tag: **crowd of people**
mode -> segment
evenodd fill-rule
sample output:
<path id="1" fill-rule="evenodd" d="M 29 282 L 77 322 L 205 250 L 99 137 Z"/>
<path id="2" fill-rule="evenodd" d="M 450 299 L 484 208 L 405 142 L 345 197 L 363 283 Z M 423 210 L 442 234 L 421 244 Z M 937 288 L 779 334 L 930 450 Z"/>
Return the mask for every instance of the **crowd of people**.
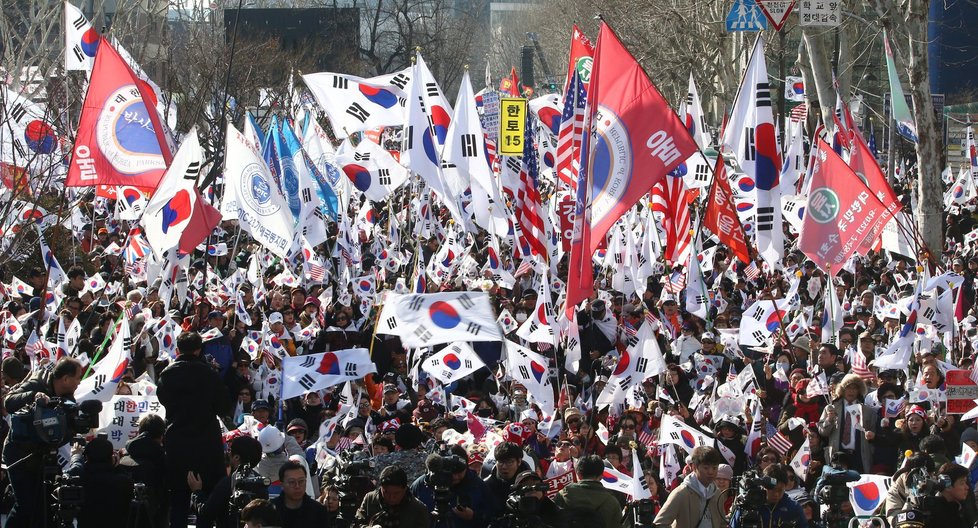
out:
<path id="1" fill-rule="evenodd" d="M 119 254 L 129 239 L 119 221 L 100 220 L 75 243 L 62 278 L 53 281 L 50 261 L 25 270 L 27 290 L 5 289 L 4 326 L 16 321 L 18 338 L 5 334 L 2 376 L 6 417 L 58 398 L 70 399 L 127 324 L 126 362 L 112 380 L 115 394 L 158 397 L 166 418 L 147 412 L 122 450 L 95 433 L 71 447 L 62 469 L 84 484 L 78 526 L 120 526 L 136 512 L 144 526 L 402 526 L 668 526 L 681 527 L 818 526 L 873 513 L 895 524 L 922 511 L 929 526 L 973 526 L 978 519 L 975 494 L 978 429 L 948 405 L 947 373 L 972 370 L 975 332 L 973 304 L 978 258 L 963 233 L 974 220 L 964 212 L 949 216 L 948 251 L 911 257 L 872 251 L 828 275 L 798 252 L 786 251 L 780 270 L 757 261 L 745 266 L 721 245 L 713 245 L 703 279 L 712 296 L 706 319 L 686 312 L 686 293 L 661 264 L 629 295 L 612 288 L 615 270 L 606 266 L 597 272 L 598 293 L 580 306 L 573 321 L 580 348 L 575 352 L 555 324 L 553 343 L 524 341 L 513 330 L 538 310 L 540 291 L 551 292 L 550 307 L 560 308 L 561 291 L 538 288 L 548 269 L 503 261 L 515 280 L 499 281 L 485 268 L 494 243 L 486 231 L 463 236 L 469 266 L 450 266 L 426 291 L 479 290 L 489 295 L 495 314 L 513 315 L 513 327 L 500 321 L 505 337 L 547 357 L 555 405 L 548 408 L 507 370 L 503 341 L 469 343 L 486 367 L 444 385 L 419 366 L 446 345 L 406 350 L 399 337 L 375 331 L 385 292 L 406 293 L 406 282 L 419 283 L 415 266 L 381 260 L 378 246 L 427 264 L 437 257 L 451 223 L 445 210 L 435 215 L 432 232 L 418 240 L 418 199 L 405 192 L 393 204 L 353 204 L 354 236 L 363 252 L 355 262 L 336 244 L 342 228 L 330 221 L 328 241 L 316 248 L 331 271 L 352 266 L 376 279 L 370 299 L 353 294 L 348 273 L 313 279 L 295 261 L 273 258 L 229 221 L 208 241 L 232 250 L 187 261 L 182 291 Z M 44 451 L 3 420 L 5 477 L 13 496 L 6 526 L 41 526 L 48 513 Z M 368 348 L 376 372 L 346 383 L 282 399 L 282 358 L 351 349 Z M 630 354 L 648 354 L 654 347 L 665 368 L 603 404 Z M 833 476 L 853 483 L 874 475 L 890 477 L 867 512 L 856 512 L 847 489 L 842 499 L 830 497 Z M 764 346 L 743 346 L 738 340 L 750 308 L 767 299 L 787 302 L 765 325 Z M 634 338 L 644 330 L 655 344 L 637 351 Z M 65 331 L 77 324 L 77 340 L 62 352 Z M 402 244 L 388 248 L 387 238 L 393 229 L 403 230 Z M 566 257 L 554 266 L 555 276 L 566 276 Z M 905 365 L 892 363 L 903 348 L 909 352 Z"/>

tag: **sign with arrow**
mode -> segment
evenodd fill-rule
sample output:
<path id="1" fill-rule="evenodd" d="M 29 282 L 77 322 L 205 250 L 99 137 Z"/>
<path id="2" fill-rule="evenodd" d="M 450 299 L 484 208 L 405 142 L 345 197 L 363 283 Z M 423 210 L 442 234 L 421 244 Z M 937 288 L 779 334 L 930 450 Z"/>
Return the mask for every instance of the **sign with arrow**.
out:
<path id="1" fill-rule="evenodd" d="M 774 26 L 777 31 L 781 30 L 795 5 L 796 0 L 755 0 L 758 6 L 768 21 Z"/>

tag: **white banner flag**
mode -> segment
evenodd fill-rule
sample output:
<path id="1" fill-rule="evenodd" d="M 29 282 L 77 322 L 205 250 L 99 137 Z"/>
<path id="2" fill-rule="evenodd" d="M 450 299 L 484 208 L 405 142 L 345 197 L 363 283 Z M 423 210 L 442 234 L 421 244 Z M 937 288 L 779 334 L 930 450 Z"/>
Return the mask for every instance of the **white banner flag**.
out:
<path id="1" fill-rule="evenodd" d="M 368 349 L 355 348 L 343 350 L 291 357 L 287 356 L 283 358 L 283 381 L 282 398 L 287 399 L 338 384 L 348 380 L 358 379 L 368 374 L 376 372 L 376 366 L 371 360 Z"/>
<path id="2" fill-rule="evenodd" d="M 659 444 L 676 444 L 683 448 L 687 453 L 691 453 L 694 448 L 700 446 L 712 446 L 714 442 L 713 438 L 689 426 L 670 415 L 663 415 L 660 427 Z"/>
<path id="3" fill-rule="evenodd" d="M 469 345 L 463 342 L 456 342 L 423 361 L 421 368 L 443 383 L 448 384 L 465 377 L 479 369 L 485 367 L 484 363 Z"/>
<path id="4" fill-rule="evenodd" d="M 398 295 L 389 293 L 377 325 L 377 333 L 399 335 L 405 348 L 414 348 L 458 341 L 495 341 L 503 339 L 490 304 L 488 294 L 483 292 L 450 292 L 446 293 Z"/>

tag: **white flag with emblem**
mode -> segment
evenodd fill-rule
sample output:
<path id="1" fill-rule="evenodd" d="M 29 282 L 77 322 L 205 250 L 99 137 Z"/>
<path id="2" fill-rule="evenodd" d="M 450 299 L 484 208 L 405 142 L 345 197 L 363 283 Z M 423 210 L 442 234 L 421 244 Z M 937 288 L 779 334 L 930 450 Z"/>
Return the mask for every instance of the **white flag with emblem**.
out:
<path id="1" fill-rule="evenodd" d="M 508 375 L 525 386 L 528 392 L 539 405 L 544 414 L 552 414 L 554 407 L 554 395 L 549 373 L 550 362 L 547 358 L 515 343 L 507 340 L 505 343 L 506 371 Z"/>
<path id="2" fill-rule="evenodd" d="M 227 130 L 227 146 L 225 160 L 225 193 L 220 210 L 225 220 L 236 219 L 244 230 L 275 255 L 286 259 L 294 241 L 295 221 L 285 197 L 277 184 L 273 179 L 265 162 L 249 147 L 244 135 L 229 123 Z"/>
<path id="3" fill-rule="evenodd" d="M 700 446 L 712 446 L 714 442 L 713 438 L 689 426 L 670 415 L 664 415 L 660 427 L 658 444 L 676 444 L 683 448 L 687 453 L 691 453 L 694 448 Z"/>
<path id="4" fill-rule="evenodd" d="M 339 384 L 345 381 L 359 379 L 368 374 L 377 372 L 376 366 L 371 360 L 369 350 L 361 348 L 343 350 L 283 358 L 283 375 L 282 398 L 287 399 Z"/>

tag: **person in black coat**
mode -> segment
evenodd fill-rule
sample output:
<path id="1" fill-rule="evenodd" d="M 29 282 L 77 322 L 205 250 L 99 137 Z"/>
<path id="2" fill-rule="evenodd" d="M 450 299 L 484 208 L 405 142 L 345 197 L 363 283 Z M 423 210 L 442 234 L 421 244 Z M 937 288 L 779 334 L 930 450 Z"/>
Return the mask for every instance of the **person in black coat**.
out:
<path id="1" fill-rule="evenodd" d="M 171 528 L 181 528 L 187 526 L 190 498 L 190 490 L 187 483 L 188 473 L 195 472 L 203 482 L 203 490 L 208 493 L 225 474 L 223 444 L 218 418 L 231 412 L 231 401 L 219 374 L 200 358 L 202 343 L 199 333 L 193 332 L 180 334 L 177 340 L 178 354 L 176 360 L 159 375 L 157 394 L 160 402 L 166 409 L 167 428 L 164 442 L 168 468 L 167 475 L 171 493 Z"/>
<path id="2" fill-rule="evenodd" d="M 288 461 L 279 468 L 279 479 L 283 486 L 281 494 L 272 501 L 282 520 L 281 528 L 317 528 L 329 526 L 329 517 L 326 507 L 314 500 L 305 493 L 308 476 L 304 467 L 299 463 L 292 461 Z"/>
<path id="3" fill-rule="evenodd" d="M 130 471 L 133 481 L 144 484 L 146 488 L 147 512 L 151 520 L 151 528 L 163 528 L 168 525 L 169 509 L 169 493 L 166 476 L 166 461 L 164 449 L 162 444 L 166 426 L 163 418 L 155 414 L 149 414 L 139 420 L 137 435 L 125 445 L 128 459 L 134 464 Z"/>
<path id="4" fill-rule="evenodd" d="M 500 512 L 505 511 L 505 504 L 517 476 L 520 472 L 531 469 L 523 460 L 523 452 L 517 444 L 510 442 L 502 442 L 494 448 L 495 467 L 485 481 L 492 495 L 493 505 L 493 511 Z"/>
<path id="5" fill-rule="evenodd" d="M 130 506 L 133 496 L 133 481 L 125 470 L 115 466 L 113 459 L 113 446 L 106 438 L 98 437 L 88 442 L 83 451 L 79 443 L 72 449 L 72 458 L 67 471 L 68 475 L 80 477 L 83 490 L 91 490 L 83 494 L 83 503 L 78 515 L 78 528 L 99 528 L 124 525 L 123 519 Z"/>

